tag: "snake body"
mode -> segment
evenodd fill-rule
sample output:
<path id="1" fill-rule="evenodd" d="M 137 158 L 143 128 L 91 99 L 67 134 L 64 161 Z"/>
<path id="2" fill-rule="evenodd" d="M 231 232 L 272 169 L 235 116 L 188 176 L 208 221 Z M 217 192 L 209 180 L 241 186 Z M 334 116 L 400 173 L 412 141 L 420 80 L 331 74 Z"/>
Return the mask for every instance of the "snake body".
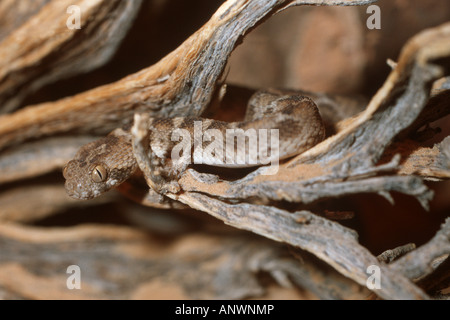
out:
<path id="1" fill-rule="evenodd" d="M 277 157 L 281 160 L 303 152 L 307 150 L 323 140 L 325 136 L 325 129 L 317 107 L 310 98 L 303 96 L 278 95 L 264 92 L 259 92 L 250 99 L 245 119 L 240 122 L 227 122 L 193 117 L 155 118 L 148 117 L 147 123 L 148 133 L 148 153 L 152 161 L 152 176 L 159 176 L 167 181 L 176 179 L 189 165 L 194 160 L 210 166 L 236 167 L 255 166 L 262 165 L 256 156 L 256 147 L 254 143 L 235 144 L 234 150 L 227 149 L 224 145 L 221 156 L 225 158 L 231 153 L 244 155 L 245 159 L 254 161 L 234 163 L 223 161 L 217 161 L 217 157 L 212 157 L 207 153 L 196 152 L 196 148 L 206 149 L 219 141 L 210 137 L 211 133 L 226 136 L 231 128 L 238 133 L 235 139 L 240 140 L 239 134 L 244 134 L 252 130 L 277 130 L 279 140 Z M 105 137 L 81 147 L 73 159 L 65 166 L 63 173 L 66 180 L 65 186 L 68 194 L 73 198 L 86 200 L 94 198 L 127 180 L 138 168 L 138 164 L 134 156 L 132 141 L 133 137 L 129 127 L 116 129 Z M 190 155 L 191 162 L 183 161 L 183 157 L 175 161 L 173 157 L 173 150 L 181 141 L 173 138 L 176 129 L 181 129 L 190 134 L 193 139 L 189 141 Z M 201 126 L 201 141 L 197 139 L 199 122 Z"/>

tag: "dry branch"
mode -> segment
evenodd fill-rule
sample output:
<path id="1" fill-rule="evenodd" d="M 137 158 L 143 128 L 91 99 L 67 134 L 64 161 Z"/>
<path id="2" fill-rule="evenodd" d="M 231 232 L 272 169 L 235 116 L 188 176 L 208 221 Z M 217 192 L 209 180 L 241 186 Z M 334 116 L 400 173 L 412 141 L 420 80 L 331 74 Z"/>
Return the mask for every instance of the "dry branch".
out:
<path id="1" fill-rule="evenodd" d="M 51 0 L 36 0 L 31 2 L 26 5 L 21 4 L 17 1 L 11 0 L 4 0 L 0 2 L 0 42 L 11 33 L 23 24 L 33 15 L 37 12 L 46 4 Z"/>
<path id="2" fill-rule="evenodd" d="M 432 273 L 450 254 L 450 218 L 447 218 L 446 222 L 441 227 L 441 228 L 431 240 L 425 245 L 416 250 L 409 253 L 402 257 L 391 265 L 391 269 L 397 272 L 400 272 L 409 278 L 416 280 Z M 439 259 L 440 263 L 436 264 L 432 263 Z"/>
<path id="3" fill-rule="evenodd" d="M 325 266 L 318 268 L 317 261 L 306 255 L 299 260 L 290 254 L 288 248 L 264 239 L 241 234 L 210 236 L 203 234 L 186 234 L 168 243 L 151 237 L 145 232 L 123 227 L 91 226 L 46 230 L 8 224 L 0 226 L 0 245 L 3 249 L 0 258 L 0 296 L 4 298 L 27 299 L 152 299 L 197 298 L 236 299 L 261 296 L 267 291 L 259 275 L 264 272 L 283 286 L 300 285 L 320 299 L 341 299 L 346 297 L 365 298 L 369 293 Z M 67 291 L 65 271 L 67 266 L 75 263 L 83 269 L 83 290 Z"/>
<path id="4" fill-rule="evenodd" d="M 64 188 L 58 180 L 57 184 L 48 182 L 31 184 L 27 186 L 12 187 L 0 194 L 0 222 L 31 223 L 59 213 L 72 208 L 76 208 L 93 206 L 104 203 L 114 202 L 117 197 L 116 193 L 112 193 L 99 198 L 90 203 L 80 203 L 68 197 L 67 196 Z"/>
<path id="5" fill-rule="evenodd" d="M 60 170 L 73 156 L 81 146 L 94 140 L 94 137 L 84 136 L 72 137 L 53 137 L 23 144 L 16 146 L 3 153 L 0 159 L 0 184 L 16 181 L 22 179 L 30 178 L 42 175 L 56 170 Z"/>
<path id="6" fill-rule="evenodd" d="M 49 83 L 94 69 L 109 61 L 127 32 L 141 4 L 141 0 L 111 1 L 64 0 L 49 2 L 1 42 L 0 49 L 0 114 L 10 112 L 18 108 L 26 97 L 34 91 Z M 69 29 L 66 24 L 69 17 L 66 10 L 71 6 L 76 6 L 80 8 L 80 29 Z"/>
<path id="7" fill-rule="evenodd" d="M 208 213 L 234 227 L 251 231 L 277 241 L 284 242 L 303 249 L 312 253 L 335 268 L 342 274 L 354 280 L 362 286 L 366 285 L 367 275 L 367 268 L 372 265 L 380 266 L 383 276 L 383 288 L 376 293 L 385 299 L 410 299 L 427 298 L 426 294 L 416 287 L 404 277 L 391 271 L 383 265 L 378 263 L 378 260 L 363 247 L 358 244 L 357 235 L 351 230 L 347 229 L 336 223 L 320 217 L 306 211 L 298 212 L 293 214 L 273 207 L 257 206 L 248 204 L 230 205 L 220 201 L 212 199 L 200 194 L 187 193 L 176 198 L 191 207 Z"/>

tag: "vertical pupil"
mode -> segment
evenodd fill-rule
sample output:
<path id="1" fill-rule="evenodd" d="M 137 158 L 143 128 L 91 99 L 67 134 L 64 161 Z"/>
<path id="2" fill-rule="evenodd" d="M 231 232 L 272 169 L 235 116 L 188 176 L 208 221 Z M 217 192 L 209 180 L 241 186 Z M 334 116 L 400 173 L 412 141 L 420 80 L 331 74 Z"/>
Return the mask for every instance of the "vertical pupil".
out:
<path id="1" fill-rule="evenodd" d="M 96 169 L 96 171 L 98 175 L 100 178 L 101 179 L 103 179 L 103 177 L 100 171 L 101 170 Z"/>

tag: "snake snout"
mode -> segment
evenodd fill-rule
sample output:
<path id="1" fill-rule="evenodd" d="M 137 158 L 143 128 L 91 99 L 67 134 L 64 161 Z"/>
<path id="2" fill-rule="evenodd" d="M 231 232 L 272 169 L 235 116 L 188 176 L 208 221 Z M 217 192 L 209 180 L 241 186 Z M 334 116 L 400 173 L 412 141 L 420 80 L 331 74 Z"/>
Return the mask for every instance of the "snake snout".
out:
<path id="1" fill-rule="evenodd" d="M 88 190 L 82 187 L 83 186 L 79 183 L 75 183 L 68 181 L 66 181 L 65 186 L 66 191 L 69 196 L 76 199 L 83 200 L 87 200 L 92 198 L 93 194 Z"/>
<path id="2" fill-rule="evenodd" d="M 74 199 L 85 200 L 90 199 L 94 197 L 94 193 L 89 188 L 89 184 L 85 182 L 84 176 L 85 178 L 85 173 L 81 171 L 79 166 L 76 161 L 71 161 L 63 168 L 63 175 L 66 180 L 65 184 L 65 188 L 68 195 Z"/>

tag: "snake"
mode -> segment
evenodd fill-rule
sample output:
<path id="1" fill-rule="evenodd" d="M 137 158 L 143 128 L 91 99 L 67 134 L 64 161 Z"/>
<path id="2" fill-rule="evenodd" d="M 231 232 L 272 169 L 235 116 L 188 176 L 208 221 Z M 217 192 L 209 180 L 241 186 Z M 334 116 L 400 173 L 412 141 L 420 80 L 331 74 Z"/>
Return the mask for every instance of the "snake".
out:
<path id="1" fill-rule="evenodd" d="M 148 176 L 156 177 L 155 184 L 148 184 L 158 192 L 162 191 L 154 186 L 166 182 L 175 181 L 193 162 L 216 167 L 254 167 L 267 165 L 267 158 L 263 164 L 257 156 L 257 144 L 249 140 L 248 132 L 259 132 L 263 130 L 276 130 L 278 142 L 276 156 L 278 160 L 283 160 L 302 153 L 324 140 L 325 136 L 325 128 L 319 110 L 312 99 L 303 95 L 288 95 L 266 92 L 257 92 L 249 99 L 244 121 L 228 122 L 198 117 L 176 117 L 170 118 L 146 116 L 146 127 L 148 135 L 145 145 L 150 162 L 150 168 L 143 168 L 152 172 L 143 172 Z M 123 183 L 140 169 L 133 151 L 133 141 L 132 126 L 128 125 L 114 130 L 106 136 L 81 147 L 63 169 L 66 192 L 70 197 L 81 200 L 93 199 Z M 220 147 L 218 136 L 227 137 L 231 129 L 235 133 L 234 139 L 244 138 L 245 143 L 230 144 L 231 148 L 226 146 Z M 180 146 L 180 141 L 185 142 L 183 146 L 187 148 L 178 159 L 173 159 L 174 150 Z M 248 161 L 224 161 L 231 154 L 236 158 L 239 154 Z M 180 131 L 191 135 L 192 139 L 179 139 Z M 210 150 L 213 145 L 214 153 L 197 152 L 199 147 L 203 150 Z M 176 131 L 178 139 L 173 139 Z M 270 145 L 267 151 L 273 151 Z M 212 132 L 215 139 L 211 138 Z"/>

